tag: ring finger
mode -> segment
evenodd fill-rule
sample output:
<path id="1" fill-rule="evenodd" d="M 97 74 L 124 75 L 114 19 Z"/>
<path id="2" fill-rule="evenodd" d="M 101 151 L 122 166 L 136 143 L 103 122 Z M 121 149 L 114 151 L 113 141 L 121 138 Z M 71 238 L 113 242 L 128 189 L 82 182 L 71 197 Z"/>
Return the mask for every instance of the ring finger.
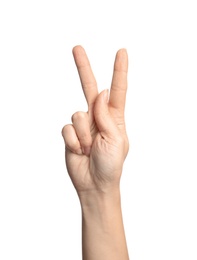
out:
<path id="1" fill-rule="evenodd" d="M 75 130 L 81 146 L 82 151 L 85 155 L 89 156 L 91 148 L 92 142 L 92 138 L 90 130 L 89 119 L 88 114 L 84 112 L 76 112 L 72 117 L 73 127 L 74 125 Z"/>

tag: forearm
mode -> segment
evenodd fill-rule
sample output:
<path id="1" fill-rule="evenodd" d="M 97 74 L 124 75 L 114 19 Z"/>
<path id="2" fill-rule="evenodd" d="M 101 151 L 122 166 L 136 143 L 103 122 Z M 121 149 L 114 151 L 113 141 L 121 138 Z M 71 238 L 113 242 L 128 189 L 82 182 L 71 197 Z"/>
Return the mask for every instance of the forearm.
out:
<path id="1" fill-rule="evenodd" d="M 120 192 L 118 188 L 109 193 L 98 193 L 93 191 L 91 194 L 86 194 L 80 197 L 80 199 L 82 210 L 82 246 L 83 260 L 127 260 L 129 259 L 125 236 L 122 215 L 121 207 Z"/>

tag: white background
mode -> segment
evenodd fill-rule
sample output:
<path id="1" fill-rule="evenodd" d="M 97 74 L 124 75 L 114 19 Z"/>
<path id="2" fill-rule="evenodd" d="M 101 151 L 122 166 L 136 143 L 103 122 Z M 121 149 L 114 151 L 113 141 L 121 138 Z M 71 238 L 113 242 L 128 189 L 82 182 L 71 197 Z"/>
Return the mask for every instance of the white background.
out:
<path id="1" fill-rule="evenodd" d="M 129 56 L 129 86 L 127 99 L 126 118 L 128 133 L 130 141 L 130 152 L 126 160 L 121 183 L 122 207 L 130 259 L 135 260 L 154 260 L 197 259 L 197 108 L 197 10 L 195 0 L 170 0 L 160 1 L 154 0 L 84 1 L 76 0 L 70 1 L 50 0 L 19 1 L 1 0 L 0 5 L 0 259 L 43 260 L 81 259 L 81 214 L 79 202 L 75 191 L 67 174 L 64 159 L 64 145 L 61 133 L 63 125 L 70 122 L 70 117 L 75 111 L 87 109 L 72 56 L 72 48 L 79 44 L 85 48 L 89 56 L 99 87 L 99 91 L 110 87 L 114 57 L 117 50 L 123 47 L 127 48 Z"/>

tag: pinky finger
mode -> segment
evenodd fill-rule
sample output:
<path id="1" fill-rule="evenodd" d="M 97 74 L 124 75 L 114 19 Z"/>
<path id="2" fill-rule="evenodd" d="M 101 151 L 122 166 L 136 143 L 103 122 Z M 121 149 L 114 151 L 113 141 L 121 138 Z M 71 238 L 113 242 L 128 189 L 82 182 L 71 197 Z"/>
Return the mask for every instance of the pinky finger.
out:
<path id="1" fill-rule="evenodd" d="M 76 154 L 81 155 L 83 154 L 81 148 L 80 143 L 77 136 L 74 128 L 73 125 L 69 124 L 70 125 L 65 125 L 62 130 L 62 136 L 63 136 L 66 148 L 67 149 L 68 149 L 72 152 Z"/>

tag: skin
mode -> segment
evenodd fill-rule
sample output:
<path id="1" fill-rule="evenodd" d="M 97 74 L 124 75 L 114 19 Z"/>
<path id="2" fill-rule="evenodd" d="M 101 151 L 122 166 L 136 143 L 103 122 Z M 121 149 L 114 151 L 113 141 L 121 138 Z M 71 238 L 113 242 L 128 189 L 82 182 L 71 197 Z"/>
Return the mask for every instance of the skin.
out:
<path id="1" fill-rule="evenodd" d="M 121 210 L 120 187 L 120 180 L 124 161 L 127 155 L 129 148 L 129 144 L 126 129 L 124 115 L 127 87 L 128 56 L 125 49 L 120 49 L 117 53 L 115 58 L 113 74 L 110 92 L 107 89 L 98 94 L 97 84 L 85 51 L 80 45 L 73 48 L 73 54 L 74 58 L 81 82 L 82 87 L 88 106 L 88 112 L 82 112 L 80 111 L 73 114 L 72 119 L 72 124 L 65 125 L 62 130 L 62 134 L 65 142 L 66 150 L 65 154 L 67 170 L 78 195 L 80 201 L 82 212 L 82 250 L 83 260 L 107 260 L 111 259 L 116 260 L 129 260 L 125 236 Z"/>

